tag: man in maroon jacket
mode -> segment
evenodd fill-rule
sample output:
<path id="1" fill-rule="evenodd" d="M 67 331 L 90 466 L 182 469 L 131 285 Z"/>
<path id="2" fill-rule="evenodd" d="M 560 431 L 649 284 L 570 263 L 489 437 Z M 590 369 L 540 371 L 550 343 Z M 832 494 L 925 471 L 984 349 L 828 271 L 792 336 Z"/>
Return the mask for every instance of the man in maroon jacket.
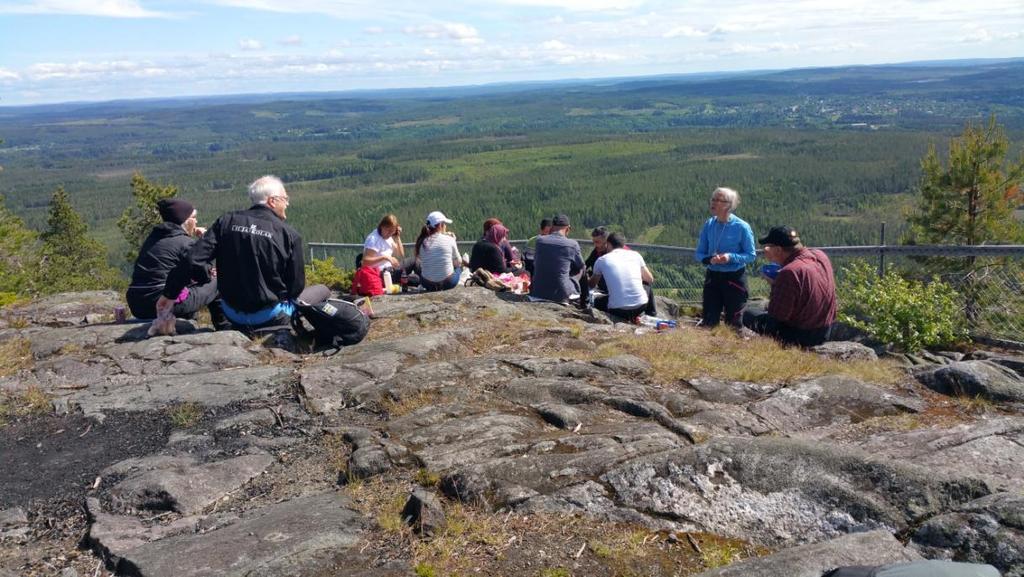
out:
<path id="1" fill-rule="evenodd" d="M 766 313 L 751 309 L 744 312 L 743 324 L 754 331 L 774 338 L 787 344 L 794 344 L 807 347 L 820 344 L 828 340 L 837 311 L 837 307 L 833 269 L 830 261 L 823 251 L 804 247 L 796 230 L 785 226 L 780 226 L 771 229 L 766 237 L 760 239 L 766 258 L 782 267 L 774 279 L 768 279 L 772 286 L 769 303 Z"/>

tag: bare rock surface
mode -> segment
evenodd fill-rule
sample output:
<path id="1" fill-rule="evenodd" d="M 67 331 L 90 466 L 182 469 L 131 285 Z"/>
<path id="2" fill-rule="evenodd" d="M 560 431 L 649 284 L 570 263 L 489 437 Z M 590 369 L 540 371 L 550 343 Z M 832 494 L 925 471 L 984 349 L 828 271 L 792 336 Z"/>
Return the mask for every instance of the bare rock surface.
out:
<path id="1" fill-rule="evenodd" d="M 1022 577 L 1020 491 L 1024 489 L 1024 421 L 1008 402 L 975 419 L 933 420 L 954 403 L 908 377 L 898 384 L 869 382 L 836 374 L 778 382 L 740 382 L 711 376 L 678 378 L 659 373 L 659 358 L 622 344 L 645 333 L 656 339 L 672 335 L 618 323 L 599 314 L 479 289 L 375 299 L 376 320 L 367 341 L 325 357 L 271 354 L 236 331 L 216 332 L 189 324 L 179 336 L 146 339 L 144 325 L 59 321 L 112 305 L 108 295 L 69 295 L 30 306 L 31 316 L 0 330 L 0 340 L 21 339 L 32 357 L 0 378 L 3 395 L 40 394 L 61 411 L 41 417 L 19 416 L 0 430 L 0 457 L 16 466 L 0 473 L 0 566 L 9 566 L 2 550 L 17 539 L 53 544 L 56 518 L 81 519 L 61 533 L 73 545 L 83 533 L 92 565 L 65 563 L 85 575 L 98 559 L 119 575 L 410 575 L 416 560 L 410 539 L 447 538 L 445 519 L 467 529 L 458 507 L 500 516 L 509 524 L 537 518 L 540 528 L 571 524 L 623 524 L 615 532 L 645 531 L 644 546 L 684 532 L 745 543 L 747 554 L 777 553 L 705 574 L 813 576 L 840 564 L 878 564 L 924 557 L 982 559 L 1014 577 Z M 997 400 L 1013 400 L 1014 357 L 943 357 L 950 364 L 917 371 L 916 378 L 936 390 L 963 394 L 966 381 L 940 371 L 966 368 L 1008 380 L 973 388 Z M 566 562 L 542 554 L 543 545 L 489 537 L 457 546 L 466 551 L 494 549 L 507 558 L 500 574 L 532 575 Z M 407 513 L 421 531 L 414 536 L 386 526 L 380 502 L 399 503 L 395 516 L 412 493 Z M 871 358 L 856 347 L 832 344 L 819 352 L 842 359 Z M 585 539 L 566 556 L 569 564 L 602 550 Z M 574 570 L 627 575 L 604 559 Z M 46 574 L 53 552 L 38 550 L 32 575 Z M 912 550 L 905 550 L 893 535 L 912 538 Z"/>
<path id="2" fill-rule="evenodd" d="M 903 531 L 918 519 L 925 518 L 988 493 L 987 487 L 980 481 L 945 476 L 923 468 L 875 458 L 859 451 L 823 443 L 777 438 L 736 438 L 716 438 L 707 443 L 634 459 L 606 473 L 600 479 L 611 487 L 619 502 L 651 516 L 675 520 L 682 529 L 751 537 L 760 542 L 775 544 L 816 541 L 846 533 L 882 528 L 892 531 Z"/>
<path id="3" fill-rule="evenodd" d="M 839 566 L 876 565 L 920 560 L 918 555 L 907 550 L 888 531 L 872 531 L 853 534 L 822 542 L 786 549 L 771 556 L 743 561 L 722 568 L 701 573 L 696 577 L 820 577 L 826 572 Z"/>
<path id="4" fill-rule="evenodd" d="M 987 563 L 1003 571 L 1004 577 L 1021 577 L 1024 573 L 1024 495 L 1017 493 L 997 493 L 962 505 L 951 512 L 931 518 L 915 531 L 912 537 L 912 543 L 919 552 L 930 558 L 945 558 L 978 563 Z"/>
<path id="5" fill-rule="evenodd" d="M 873 454 L 882 455 L 899 461 L 912 463 L 931 469 L 939 470 L 966 477 L 971 476 L 986 480 L 994 490 L 1024 492 L 1024 477 L 1021 473 L 1024 469 L 1024 417 L 1005 417 L 968 424 L 960 424 L 950 427 L 931 427 L 912 430 L 881 433 L 859 441 L 858 446 Z"/>
<path id="6" fill-rule="evenodd" d="M 750 408 L 751 413 L 764 420 L 772 429 L 780 431 L 795 431 L 828 425 L 860 422 L 869 418 L 899 414 L 907 412 L 918 412 L 925 406 L 922 401 L 895 394 L 885 389 L 850 378 L 835 376 L 825 376 L 779 390 L 772 397 L 753 404 Z"/>
<path id="7" fill-rule="evenodd" d="M 1024 403 L 1024 379 L 1013 370 L 991 360 L 971 360 L 951 363 L 937 368 L 929 368 L 916 373 L 916 378 L 924 385 L 942 394 L 972 397 L 979 396 L 993 401 L 1002 402 Z"/>
<path id="8" fill-rule="evenodd" d="M 170 457 L 123 480 L 111 489 L 111 497 L 120 509 L 133 510 L 177 511 L 184 514 L 198 513 L 254 477 L 262 473 L 274 463 L 274 458 L 264 453 L 237 457 L 209 463 L 197 463 L 194 459 L 186 457 Z"/>
<path id="9" fill-rule="evenodd" d="M 229 577 L 309 574 L 319 568 L 328 568 L 357 543 L 365 527 L 364 522 L 344 497 L 333 491 L 299 498 L 272 505 L 205 534 L 182 534 L 143 544 L 124 552 L 117 568 L 126 574 L 153 577 L 196 577 L 214 575 Z"/>

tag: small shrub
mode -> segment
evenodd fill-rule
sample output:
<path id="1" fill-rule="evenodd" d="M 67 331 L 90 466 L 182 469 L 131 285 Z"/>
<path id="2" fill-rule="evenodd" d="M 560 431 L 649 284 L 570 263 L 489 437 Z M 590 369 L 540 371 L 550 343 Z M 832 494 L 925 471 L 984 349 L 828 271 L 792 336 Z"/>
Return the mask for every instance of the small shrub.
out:
<path id="1" fill-rule="evenodd" d="M 430 563 L 422 562 L 415 565 L 414 572 L 417 577 L 437 577 L 438 574 L 436 569 Z"/>
<path id="2" fill-rule="evenodd" d="M 415 479 L 418 484 L 424 487 L 436 487 L 440 482 L 440 475 L 425 468 L 420 468 L 415 475 Z"/>
<path id="3" fill-rule="evenodd" d="M 312 259 L 310 263 L 306 265 L 305 269 L 306 281 L 306 286 L 318 284 L 322 284 L 335 291 L 346 293 L 350 290 L 352 280 L 354 275 L 354 271 L 342 269 L 335 264 L 334 257 L 330 257 L 323 259 Z"/>
<path id="4" fill-rule="evenodd" d="M 961 296 L 948 285 L 935 279 L 927 283 L 906 279 L 892 271 L 879 278 L 868 263 L 861 262 L 846 268 L 844 281 L 840 287 L 840 301 L 842 306 L 840 320 L 904 351 L 913 352 L 929 346 L 951 344 L 966 338 L 965 320 L 959 305 Z"/>
<path id="5" fill-rule="evenodd" d="M 187 402 L 176 405 L 169 409 L 169 418 L 174 426 L 180 428 L 189 428 L 197 424 L 203 415 L 203 409 L 202 405 L 192 402 Z"/>
<path id="6" fill-rule="evenodd" d="M 12 292 L 0 292 L 0 308 L 6 307 L 10 305 L 19 303 L 25 300 L 24 298 L 16 293 Z"/>

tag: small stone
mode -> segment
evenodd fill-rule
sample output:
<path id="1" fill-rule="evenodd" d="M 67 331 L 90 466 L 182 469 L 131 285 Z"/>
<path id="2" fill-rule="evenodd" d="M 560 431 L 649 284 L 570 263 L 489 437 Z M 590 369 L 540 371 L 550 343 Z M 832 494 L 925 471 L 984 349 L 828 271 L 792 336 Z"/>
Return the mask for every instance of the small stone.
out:
<path id="1" fill-rule="evenodd" d="M 402 519 L 419 534 L 427 536 L 438 534 L 446 526 L 446 517 L 438 497 L 433 493 L 421 488 L 413 490 L 401 514 Z"/>

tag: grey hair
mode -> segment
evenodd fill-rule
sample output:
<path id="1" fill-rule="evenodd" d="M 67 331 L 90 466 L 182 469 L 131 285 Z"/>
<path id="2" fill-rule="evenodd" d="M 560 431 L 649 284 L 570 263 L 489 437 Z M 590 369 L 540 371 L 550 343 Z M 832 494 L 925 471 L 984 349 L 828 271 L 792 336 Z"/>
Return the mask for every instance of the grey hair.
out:
<path id="1" fill-rule="evenodd" d="M 248 186 L 248 195 L 252 203 L 261 205 L 265 204 L 270 197 L 282 195 L 286 192 L 284 185 L 281 179 L 275 176 L 267 175 L 256 180 Z"/>
<path id="2" fill-rule="evenodd" d="M 710 198 L 714 198 L 715 194 L 720 194 L 728 199 L 730 212 L 732 212 L 740 205 L 740 198 L 738 192 L 733 189 L 725 187 L 719 187 L 714 190 Z"/>

